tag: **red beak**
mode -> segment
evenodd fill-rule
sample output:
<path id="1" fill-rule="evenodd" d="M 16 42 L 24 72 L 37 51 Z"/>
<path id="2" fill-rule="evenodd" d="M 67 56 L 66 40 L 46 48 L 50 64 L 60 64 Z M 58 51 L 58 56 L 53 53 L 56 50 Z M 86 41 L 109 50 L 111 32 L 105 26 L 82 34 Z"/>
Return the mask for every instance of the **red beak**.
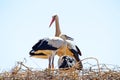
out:
<path id="1" fill-rule="evenodd" d="M 55 17 L 53 17 L 49 26 L 50 28 L 52 24 L 55 20 Z"/>

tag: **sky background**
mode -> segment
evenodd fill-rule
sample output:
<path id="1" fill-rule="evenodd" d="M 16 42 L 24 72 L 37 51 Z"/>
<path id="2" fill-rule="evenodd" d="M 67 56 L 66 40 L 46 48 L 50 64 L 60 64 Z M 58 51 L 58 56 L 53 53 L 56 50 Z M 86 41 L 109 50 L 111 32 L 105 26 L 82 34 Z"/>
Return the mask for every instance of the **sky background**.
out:
<path id="1" fill-rule="evenodd" d="M 12 68 L 16 63 L 16 61 L 22 61 L 26 59 L 25 65 L 36 68 L 45 69 L 48 65 L 48 60 L 42 59 L 30 58 L 29 56 L 29 52 L 34 44 L 40 39 L 44 37 L 47 37 L 54 36 L 55 30 L 54 24 L 51 28 L 49 28 L 49 24 L 53 15 L 56 14 L 59 16 L 60 25 L 62 33 L 64 33 L 74 38 L 75 45 L 76 43 L 80 49 L 82 53 L 81 59 L 83 59 L 87 57 L 94 57 L 98 59 L 100 63 L 119 65 L 120 65 L 120 12 L 120 0 L 0 0 L 0 71 L 8 70 Z M 57 62 L 58 58 L 56 55 L 55 60 L 55 66 L 57 69 Z"/>

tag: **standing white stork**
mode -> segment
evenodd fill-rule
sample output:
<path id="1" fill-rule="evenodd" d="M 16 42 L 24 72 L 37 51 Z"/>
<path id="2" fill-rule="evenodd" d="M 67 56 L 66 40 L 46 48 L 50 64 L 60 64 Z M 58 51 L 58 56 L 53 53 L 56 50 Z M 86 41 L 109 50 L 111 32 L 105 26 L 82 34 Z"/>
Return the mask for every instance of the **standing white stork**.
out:
<path id="1" fill-rule="evenodd" d="M 61 49 L 57 51 L 57 55 L 60 56 L 67 55 L 75 58 L 78 63 L 79 61 L 79 69 L 80 71 L 83 67 L 83 66 L 80 60 L 79 55 L 81 56 L 82 55 L 80 49 L 76 46 L 78 45 L 74 45 L 70 40 L 66 40 L 67 44 L 67 47 L 66 45 L 67 48 L 64 48 L 67 50 Z M 55 34 L 56 37 L 59 37 L 64 34 L 61 34 L 61 32 L 59 24 L 59 19 L 57 15 L 54 15 L 52 18 L 51 22 L 49 26 L 50 28 L 52 24 L 55 20 L 56 31 Z M 58 64 L 59 64 L 59 63 L 58 62 Z"/>
<path id="2" fill-rule="evenodd" d="M 62 35 L 59 37 L 45 38 L 39 40 L 32 48 L 32 49 L 29 54 L 32 56 L 30 57 L 35 57 L 39 58 L 40 55 L 40 58 L 42 54 L 42 56 L 45 55 L 45 59 L 48 55 L 49 57 L 48 56 L 49 59 L 49 66 L 48 67 L 53 69 L 54 67 L 54 57 L 56 53 L 59 49 L 64 49 L 62 48 L 66 46 L 66 41 L 64 40 L 72 40 L 74 39 L 66 35 Z"/>

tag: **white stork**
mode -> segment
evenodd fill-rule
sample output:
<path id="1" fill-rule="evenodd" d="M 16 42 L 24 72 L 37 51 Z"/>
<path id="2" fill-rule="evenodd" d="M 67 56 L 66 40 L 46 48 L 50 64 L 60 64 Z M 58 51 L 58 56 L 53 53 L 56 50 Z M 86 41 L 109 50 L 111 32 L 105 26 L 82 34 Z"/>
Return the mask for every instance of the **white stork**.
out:
<path id="1" fill-rule="evenodd" d="M 74 40 L 72 38 L 66 35 L 62 35 L 59 37 L 45 38 L 39 40 L 32 48 L 32 49 L 29 54 L 32 56 L 30 57 L 35 57 L 39 58 L 40 57 L 41 59 L 41 56 L 44 56 L 46 59 L 48 56 L 49 60 L 49 66 L 48 67 L 53 69 L 54 67 L 54 57 L 56 53 L 59 49 L 63 49 L 66 45 L 67 44 L 65 40 Z"/>
<path id="2" fill-rule="evenodd" d="M 57 55 L 60 56 L 67 55 L 75 58 L 77 62 L 79 62 L 80 65 L 79 66 L 80 71 L 81 70 L 83 66 L 80 60 L 79 55 L 81 56 L 82 55 L 80 49 L 76 46 L 78 45 L 74 45 L 70 40 L 66 40 L 67 44 L 67 48 L 64 48 L 67 50 L 61 49 L 60 48 L 57 52 Z M 49 26 L 50 28 L 52 24 L 55 20 L 56 29 L 55 36 L 57 37 L 59 37 L 64 34 L 61 34 L 61 32 L 59 24 L 59 19 L 57 15 L 54 15 L 52 18 L 51 22 Z M 58 62 L 58 64 L 59 64 L 59 63 Z"/>

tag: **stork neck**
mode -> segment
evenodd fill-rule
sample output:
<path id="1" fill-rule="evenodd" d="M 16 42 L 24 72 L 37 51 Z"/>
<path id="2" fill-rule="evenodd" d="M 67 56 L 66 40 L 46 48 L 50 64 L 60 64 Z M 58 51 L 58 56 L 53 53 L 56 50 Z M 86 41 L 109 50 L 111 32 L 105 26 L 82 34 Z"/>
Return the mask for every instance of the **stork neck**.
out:
<path id="1" fill-rule="evenodd" d="M 55 35 L 56 36 L 58 37 L 61 33 L 60 27 L 59 24 L 59 20 L 58 16 L 56 16 L 55 21 L 56 30 Z"/>

